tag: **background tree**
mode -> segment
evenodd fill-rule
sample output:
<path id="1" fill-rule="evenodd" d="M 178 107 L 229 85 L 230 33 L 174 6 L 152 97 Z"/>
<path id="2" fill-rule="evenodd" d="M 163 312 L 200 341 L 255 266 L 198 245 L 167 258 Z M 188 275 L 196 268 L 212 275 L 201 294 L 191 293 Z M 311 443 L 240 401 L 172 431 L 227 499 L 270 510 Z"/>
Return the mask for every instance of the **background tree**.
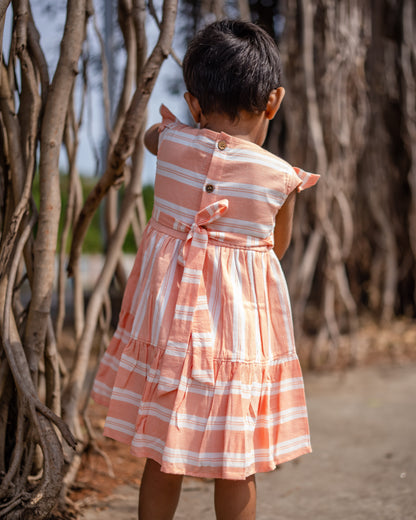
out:
<path id="1" fill-rule="evenodd" d="M 347 340 L 346 351 L 351 361 L 355 359 L 359 345 L 358 328 L 367 315 L 387 326 L 395 316 L 415 316 L 415 176 L 415 145 L 416 11 L 414 2 L 371 2 L 322 0 L 314 1 L 280 1 L 279 7 L 286 20 L 281 45 L 288 96 L 284 102 L 284 124 L 274 128 L 268 144 L 273 148 L 279 142 L 284 156 L 291 162 L 321 173 L 322 178 L 314 194 L 305 194 L 305 200 L 298 208 L 293 247 L 287 261 L 298 268 L 291 269 L 289 281 L 294 299 L 298 329 L 317 334 L 310 353 L 310 362 L 314 365 L 336 360 L 339 346 Z"/>

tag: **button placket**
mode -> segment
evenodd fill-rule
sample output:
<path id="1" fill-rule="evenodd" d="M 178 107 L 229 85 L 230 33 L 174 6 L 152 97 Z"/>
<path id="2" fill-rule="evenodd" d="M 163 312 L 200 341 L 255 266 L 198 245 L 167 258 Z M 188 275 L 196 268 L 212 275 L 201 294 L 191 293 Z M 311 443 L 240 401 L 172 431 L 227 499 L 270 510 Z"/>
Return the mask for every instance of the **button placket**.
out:
<path id="1" fill-rule="evenodd" d="M 207 179 L 206 183 L 203 188 L 206 195 L 211 195 L 216 191 L 216 187 L 214 183 L 207 181 L 210 176 L 210 171 L 207 171 Z M 215 154 L 214 150 L 212 162 L 209 170 L 211 170 L 214 172 L 215 178 L 218 176 L 218 170 L 217 165 L 216 156 L 219 158 L 221 154 Z M 227 147 L 227 141 L 224 139 L 219 139 L 215 144 L 216 149 L 223 153 Z M 203 195 L 201 203 L 203 206 L 203 201 L 206 200 L 206 201 L 213 200 L 209 197 L 205 198 Z"/>

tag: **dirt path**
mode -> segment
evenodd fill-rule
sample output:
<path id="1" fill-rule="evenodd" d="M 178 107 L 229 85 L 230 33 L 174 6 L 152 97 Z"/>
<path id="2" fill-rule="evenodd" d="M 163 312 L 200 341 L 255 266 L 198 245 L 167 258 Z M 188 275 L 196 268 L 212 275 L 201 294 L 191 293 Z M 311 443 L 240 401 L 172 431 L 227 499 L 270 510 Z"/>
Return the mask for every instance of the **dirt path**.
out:
<path id="1" fill-rule="evenodd" d="M 258 520 L 416 520 L 416 363 L 400 366 L 375 366 L 357 369 L 339 374 L 307 374 L 305 381 L 314 452 L 282 467 L 271 473 L 258 475 Z M 195 479 L 186 479 L 175 520 L 213 520 L 213 483 Z M 87 509 L 84 514 L 84 520 L 135 520 L 137 507 L 137 486 L 124 485 L 116 489 L 112 497 Z"/>

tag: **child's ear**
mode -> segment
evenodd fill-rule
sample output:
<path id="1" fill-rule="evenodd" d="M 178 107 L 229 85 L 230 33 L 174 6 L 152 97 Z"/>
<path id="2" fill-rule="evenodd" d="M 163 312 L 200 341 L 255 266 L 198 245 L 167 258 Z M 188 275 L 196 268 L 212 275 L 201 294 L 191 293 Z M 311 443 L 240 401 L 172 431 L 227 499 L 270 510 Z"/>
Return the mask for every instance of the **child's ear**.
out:
<path id="1" fill-rule="evenodd" d="M 270 93 L 268 102 L 266 107 L 265 114 L 267 119 L 272 120 L 275 116 L 280 107 L 280 106 L 285 94 L 285 91 L 283 87 L 278 87 L 280 88 L 275 89 Z"/>
<path id="2" fill-rule="evenodd" d="M 185 92 L 184 97 L 186 101 L 193 118 L 196 123 L 200 123 L 201 120 L 202 110 L 199 103 L 198 99 L 189 92 Z"/>

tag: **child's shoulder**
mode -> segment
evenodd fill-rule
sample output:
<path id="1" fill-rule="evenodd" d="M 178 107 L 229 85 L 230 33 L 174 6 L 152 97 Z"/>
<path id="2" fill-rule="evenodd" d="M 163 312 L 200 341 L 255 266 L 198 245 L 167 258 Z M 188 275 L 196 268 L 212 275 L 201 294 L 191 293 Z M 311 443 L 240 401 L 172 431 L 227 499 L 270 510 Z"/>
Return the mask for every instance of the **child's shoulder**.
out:
<path id="1" fill-rule="evenodd" d="M 209 129 L 199 129 L 181 122 L 163 103 L 160 108 L 160 113 L 162 117 L 162 122 L 158 129 L 161 134 L 166 130 L 172 130 L 167 139 L 175 144 L 184 144 L 200 151 L 205 150 L 210 153 L 215 149 L 215 145 L 221 143 L 228 150 L 230 159 L 234 159 L 238 162 L 243 160 L 256 166 L 262 168 L 266 167 L 268 171 L 279 177 L 283 176 L 285 185 L 288 192 L 297 187 L 299 191 L 314 185 L 317 181 L 319 176 L 295 167 L 279 156 L 250 141 L 221 132 L 217 132 Z M 161 135 L 162 141 L 165 136 Z"/>

